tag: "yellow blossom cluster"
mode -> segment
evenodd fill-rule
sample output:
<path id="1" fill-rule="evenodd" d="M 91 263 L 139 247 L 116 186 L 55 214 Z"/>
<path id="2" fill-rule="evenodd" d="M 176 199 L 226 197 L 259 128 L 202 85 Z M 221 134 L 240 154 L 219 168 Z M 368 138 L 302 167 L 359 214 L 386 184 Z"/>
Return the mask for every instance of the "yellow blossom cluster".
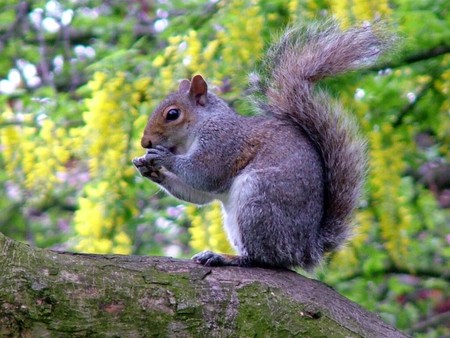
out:
<path id="1" fill-rule="evenodd" d="M 190 219 L 192 224 L 189 230 L 191 237 L 190 245 L 193 249 L 198 251 L 209 250 L 222 253 L 233 253 L 233 250 L 222 228 L 222 214 L 220 204 L 217 201 L 206 208 L 198 208 L 193 205 L 189 205 L 186 209 L 186 214 Z"/>
<path id="2" fill-rule="evenodd" d="M 29 184 L 35 186 L 38 182 L 45 185 L 47 189 L 50 189 L 53 184 L 57 181 L 56 173 L 66 171 L 65 165 L 70 158 L 70 150 L 72 146 L 71 138 L 67 136 L 67 131 L 63 128 L 57 127 L 52 120 L 47 119 L 43 121 L 40 131 L 40 135 L 42 140 L 42 145 L 37 147 L 34 152 L 35 159 L 35 163 L 33 171 L 34 175 L 27 176 L 33 181 Z M 38 179 L 35 178 L 37 175 Z"/>
<path id="3" fill-rule="evenodd" d="M 157 90 L 162 94 L 172 90 L 178 78 L 188 77 L 198 73 L 203 74 L 207 77 L 210 83 L 218 83 L 231 74 L 235 77 L 246 78 L 246 73 L 241 71 L 250 69 L 249 65 L 254 65 L 259 59 L 263 46 L 262 32 L 264 19 L 256 0 L 250 5 L 248 1 L 240 0 L 226 3 L 218 4 L 220 13 L 224 13 L 225 17 L 221 19 L 220 14 L 217 20 L 216 30 L 207 32 L 209 37 L 205 37 L 205 33 L 191 29 L 185 35 L 173 36 L 168 39 L 169 44 L 153 61 L 153 66 L 159 69 L 160 78 Z M 234 84 L 239 85 L 246 82 L 237 80 Z M 245 12 L 245 17 L 241 14 Z"/>
<path id="4" fill-rule="evenodd" d="M 27 127 L 27 130 L 14 125 L 10 125 L 4 127 L 0 129 L 0 143 L 2 150 L 2 155 L 4 159 L 5 163 L 5 168 L 8 176 L 13 177 L 16 173 L 16 171 L 20 164 L 22 159 L 20 145 L 25 132 L 29 133 Z M 14 115 L 10 109 L 6 109 L 0 116 L 2 123 L 5 123 L 13 119 Z M 34 133 L 34 128 L 28 128 L 31 129 Z"/>
<path id="5" fill-rule="evenodd" d="M 364 20 L 368 20 L 370 21 L 379 18 L 387 18 L 391 12 L 388 0 L 382 0 L 378 1 L 362 0 L 355 1 L 349 0 L 331 0 L 330 3 L 331 11 L 336 17 L 340 19 L 344 27 L 347 27 L 357 22 L 360 22 Z"/>
<path id="6" fill-rule="evenodd" d="M 317 13 L 320 13 L 322 4 L 317 1 L 313 0 L 297 1 L 293 0 L 295 1 L 290 1 L 290 4 L 295 2 L 296 8 L 295 7 L 297 13 L 299 10 L 301 14 L 301 18 L 304 18 L 309 20 L 313 20 L 317 19 Z M 297 15 L 293 17 L 296 19 Z M 290 8 L 292 8 L 291 5 Z"/>
<path id="7" fill-rule="evenodd" d="M 440 109 L 447 118 L 442 120 L 442 128 L 439 129 L 441 134 L 437 135 L 442 138 L 443 144 L 440 151 L 449 158 L 450 156 L 450 150 L 448 146 L 450 143 L 450 80 L 450 55 L 443 56 L 442 64 L 449 69 L 448 69 L 440 75 L 440 78 L 436 82 L 435 86 L 437 90 L 442 93 L 443 97 L 445 98 Z"/>
<path id="8" fill-rule="evenodd" d="M 50 116 L 43 116 L 41 121 L 35 124 L 29 119 L 33 116 L 28 115 L 27 120 L 20 123 L 9 125 L 1 129 L 0 136 L 0 143 L 3 149 L 3 157 L 5 161 L 6 172 L 13 180 L 20 184 L 29 191 L 33 192 L 33 196 L 36 198 L 49 192 L 56 184 L 61 182 L 60 174 L 66 173 L 66 165 L 71 156 L 70 149 L 73 149 L 78 139 L 68 137 L 68 131 L 56 125 Z M 14 121 L 14 114 L 9 110 L 5 110 L 1 115 L 5 121 Z"/>
<path id="9" fill-rule="evenodd" d="M 363 102 L 359 102 L 358 116 L 369 140 L 370 154 L 370 168 L 367 184 L 367 191 L 370 204 L 358 212 L 357 217 L 358 227 L 349 247 L 335 256 L 335 263 L 342 266 L 344 262 L 354 262 L 357 267 L 357 250 L 363 250 L 368 241 L 380 238 L 386 253 L 395 265 L 413 269 L 413 265 L 415 252 L 413 239 L 417 237 L 417 232 L 426 227 L 432 229 L 435 225 L 435 219 L 429 216 L 433 210 L 437 210 L 437 203 L 430 191 L 421 190 L 419 195 L 414 191 L 413 182 L 409 176 L 405 176 L 408 154 L 414 153 L 414 135 L 420 132 L 415 123 L 404 127 L 400 130 L 395 130 L 390 122 L 386 121 L 378 125 L 373 123 L 373 119 L 363 117 L 369 107 Z M 418 91 L 431 81 L 430 76 L 416 76 L 416 90 Z M 398 77 L 411 76 L 411 68 L 406 68 L 402 70 L 396 70 L 394 74 Z M 437 81 L 437 90 L 446 91 L 445 71 L 441 76 L 442 82 Z M 449 130 L 449 128 L 441 125 L 439 130 Z M 448 146 L 446 150 L 441 152 L 444 154 L 448 154 Z M 440 135 L 441 139 L 445 139 L 445 135 Z M 421 214 L 420 209 L 427 212 Z M 402 89 L 407 92 L 408 88 Z M 445 118 L 442 124 L 446 123 Z M 411 79 L 409 83 L 411 87 Z"/>
<path id="10" fill-rule="evenodd" d="M 210 65 L 219 44 L 219 40 L 213 40 L 209 42 L 204 46 L 201 38 L 195 30 L 190 30 L 186 35 L 180 36 L 173 36 L 168 39 L 169 45 L 165 48 L 163 52 L 154 59 L 152 65 L 160 70 L 160 85 L 156 89 L 162 95 L 172 90 L 179 77 L 187 77 L 195 73 L 205 74 Z"/>
<path id="11" fill-rule="evenodd" d="M 299 1 L 295 0 L 290 0 L 288 3 L 288 10 L 291 18 L 294 23 L 298 17 L 297 12 L 298 14 L 299 6 Z"/>
<path id="12" fill-rule="evenodd" d="M 407 258 L 411 256 L 411 233 L 414 229 L 414 221 L 413 216 L 415 211 L 411 209 L 410 196 L 407 195 L 407 184 L 401 176 L 405 168 L 405 159 L 398 154 L 406 154 L 405 148 L 408 146 L 398 133 L 394 133 L 392 125 L 386 122 L 379 128 L 375 128 L 368 135 L 370 148 L 369 169 L 370 173 L 367 184 L 367 192 L 370 196 L 370 205 L 357 212 L 356 217 L 356 228 L 348 246 L 334 255 L 332 263 L 350 271 L 359 265 L 359 252 L 365 250 L 365 246 L 376 236 L 381 236 L 386 252 L 393 262 L 401 266 L 407 266 Z"/>
<path id="13" fill-rule="evenodd" d="M 405 154 L 405 142 L 399 138 L 398 133 L 394 133 L 391 125 L 386 123 L 378 130 L 373 131 L 369 136 L 371 148 L 370 168 L 371 172 L 369 183 L 372 189 L 373 205 L 380 225 L 381 235 L 385 242 L 386 249 L 394 261 L 400 263 L 407 257 L 409 240 L 407 230 L 411 223 L 411 217 L 412 213 L 407 208 L 407 202 L 402 193 L 402 173 L 405 168 L 405 163 L 403 158 L 398 154 Z M 390 145 L 385 143 L 390 141 Z"/>
<path id="14" fill-rule="evenodd" d="M 375 128 L 368 134 L 370 147 L 370 172 L 367 183 L 367 192 L 370 197 L 370 204 L 356 214 L 358 226 L 356 234 L 347 248 L 335 256 L 333 263 L 344 266 L 353 262 L 355 267 L 358 266 L 358 252 L 364 251 L 369 241 L 380 238 L 386 254 L 395 265 L 413 269 L 416 254 L 412 239 L 417 236 L 417 232 L 426 227 L 432 229 L 435 225 L 433 219 L 425 214 L 418 214 L 420 208 L 429 212 L 437 209 L 436 201 L 429 191 L 422 191 L 419 199 L 416 195 L 411 178 L 404 176 L 409 148 L 412 152 L 413 145 L 411 141 L 417 131 L 412 127 L 407 127 L 403 133 L 395 132 L 391 124 L 387 122 Z"/>
<path id="15" fill-rule="evenodd" d="M 97 71 L 88 85 L 92 93 L 91 98 L 85 101 L 87 109 L 83 115 L 85 125 L 82 130 L 86 155 L 89 159 L 89 170 L 91 178 L 79 200 L 79 207 L 74 218 L 75 230 L 78 236 L 78 241 L 75 248 L 79 251 L 86 252 L 131 254 L 131 241 L 125 230 L 125 224 L 132 217 L 138 213 L 134 197 L 129 192 L 129 182 L 136 173 L 130 160 L 139 153 L 137 142 L 132 142 L 135 129 L 143 130 L 146 118 L 138 118 L 138 109 L 142 98 L 146 97 L 150 79 L 146 78 L 141 78 L 134 81 L 129 80 L 124 72 L 119 72 L 111 76 Z"/>
<path id="16" fill-rule="evenodd" d="M 222 61 L 229 69 L 230 74 L 241 74 L 243 70 L 247 70 L 257 61 L 261 54 L 264 44 L 262 37 L 262 30 L 264 26 L 264 18 L 258 5 L 249 5 L 248 1 L 238 0 L 229 3 L 227 8 L 227 14 L 228 18 L 223 24 L 224 29 L 218 32 L 217 39 L 223 47 L 222 54 Z"/>

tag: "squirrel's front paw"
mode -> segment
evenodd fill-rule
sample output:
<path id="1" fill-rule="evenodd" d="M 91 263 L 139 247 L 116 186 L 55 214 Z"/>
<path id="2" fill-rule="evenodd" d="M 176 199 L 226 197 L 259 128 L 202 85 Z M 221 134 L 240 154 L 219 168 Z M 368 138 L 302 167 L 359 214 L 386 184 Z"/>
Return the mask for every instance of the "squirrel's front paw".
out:
<path id="1" fill-rule="evenodd" d="M 156 168 L 150 159 L 146 157 L 148 155 L 146 155 L 136 158 L 132 161 L 134 165 L 138 170 L 142 176 L 149 178 L 151 180 L 156 183 L 162 183 L 164 179 L 165 175 L 159 170 L 161 169 Z"/>
<path id="2" fill-rule="evenodd" d="M 145 156 L 146 160 L 151 161 L 151 162 L 155 168 L 159 169 L 164 166 L 168 169 L 170 169 L 171 161 L 173 159 L 174 155 L 170 150 L 165 147 L 159 145 L 154 148 L 151 148 L 147 150 L 147 154 Z"/>

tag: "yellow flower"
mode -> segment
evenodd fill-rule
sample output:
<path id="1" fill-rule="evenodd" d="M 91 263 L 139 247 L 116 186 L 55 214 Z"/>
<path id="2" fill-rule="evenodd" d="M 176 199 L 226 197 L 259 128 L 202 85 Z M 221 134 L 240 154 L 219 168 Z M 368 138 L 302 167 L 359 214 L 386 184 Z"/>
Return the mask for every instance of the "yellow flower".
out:
<path id="1" fill-rule="evenodd" d="M 144 92 L 149 89 L 148 88 L 150 84 L 151 80 L 149 77 L 143 77 L 138 79 L 133 83 L 134 89 L 140 92 Z"/>
<path id="2" fill-rule="evenodd" d="M 85 126 L 73 132 L 75 136 L 82 139 L 82 146 L 88 158 L 91 180 L 85 187 L 83 196 L 79 198 L 79 207 L 74 217 L 75 229 L 79 239 L 76 249 L 89 252 L 130 254 L 132 249 L 131 241 L 125 233 L 124 228 L 129 218 L 137 214 L 138 210 L 134 204 L 133 197 L 128 195 L 128 181 L 135 173 L 130 160 L 134 144 L 130 137 L 130 131 L 136 123 L 136 118 L 132 112 L 136 112 L 135 105 L 140 103 L 136 96 L 141 92 L 147 91 L 150 82 L 150 78 L 141 78 L 132 82 L 127 77 L 126 73 L 118 71 L 113 78 L 108 78 L 104 73 L 97 73 L 89 87 L 93 88 L 90 100 L 86 100 L 86 111 L 83 115 Z M 66 154 L 55 146 L 54 153 L 64 158 Z M 126 200 L 119 209 L 116 204 L 121 200 Z"/>
<path id="3" fill-rule="evenodd" d="M 386 17 L 392 13 L 387 0 L 381 0 L 376 2 L 368 0 L 348 1 L 335 0 L 331 0 L 330 4 L 332 13 L 339 19 L 344 27 L 348 27 L 356 22 L 360 22 L 364 20 L 373 20 L 380 17 Z"/>
<path id="4" fill-rule="evenodd" d="M 165 58 L 161 55 L 159 55 L 153 60 L 152 65 L 157 68 L 161 67 L 165 62 Z"/>
<path id="5" fill-rule="evenodd" d="M 191 226 L 189 230 L 191 237 L 190 245 L 194 250 L 201 251 L 206 249 L 223 253 L 233 253 L 234 251 L 229 243 L 227 236 L 224 231 L 222 223 L 222 217 L 220 204 L 217 201 L 209 206 L 198 210 L 195 206 L 188 206 L 186 209 L 186 213 L 191 222 Z"/>
<path id="6" fill-rule="evenodd" d="M 95 91 L 99 89 L 103 84 L 106 79 L 106 74 L 101 72 L 95 72 L 93 78 L 93 80 L 88 83 L 89 88 L 93 91 Z"/>
<path id="7" fill-rule="evenodd" d="M 205 61 L 211 61 L 220 43 L 218 40 L 213 40 L 209 42 L 205 49 L 203 53 L 203 58 L 204 56 Z"/>

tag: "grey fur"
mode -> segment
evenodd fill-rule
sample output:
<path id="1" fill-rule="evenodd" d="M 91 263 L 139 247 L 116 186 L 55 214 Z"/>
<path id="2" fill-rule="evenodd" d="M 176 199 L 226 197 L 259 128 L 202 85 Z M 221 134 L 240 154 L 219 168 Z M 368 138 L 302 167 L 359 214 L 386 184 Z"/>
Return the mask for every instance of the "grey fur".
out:
<path id="1" fill-rule="evenodd" d="M 319 263 L 325 252 L 337 249 L 348 238 L 352 213 L 356 207 L 365 172 L 364 142 L 359 136 L 354 123 L 327 94 L 314 88 L 314 82 L 325 77 L 370 64 L 375 61 L 389 40 L 373 32 L 381 29 L 371 26 L 340 31 L 336 22 L 328 21 L 313 27 L 290 29 L 268 52 L 261 75 L 252 77 L 256 98 L 255 102 L 265 115 L 254 117 L 240 117 L 218 97 L 207 90 L 206 84 L 201 76 L 194 77 L 191 82 L 184 79 L 178 92 L 169 95 L 154 112 L 146 128 L 142 142 L 143 146 L 149 148 L 146 155 L 133 161 L 140 172 L 180 199 L 195 203 L 208 203 L 214 199 L 220 200 L 223 205 L 226 231 L 240 256 L 232 259 L 209 252 L 199 254 L 194 258 L 203 264 L 220 265 L 295 267 L 310 269 Z M 179 122 L 167 121 L 161 118 L 170 107 L 175 107 L 182 112 Z"/>
<path id="2" fill-rule="evenodd" d="M 359 27 L 354 27 L 342 32 L 337 21 L 329 19 L 311 26 L 292 28 L 283 35 L 279 43 L 271 47 L 264 61 L 262 73 L 264 81 L 253 80 L 253 92 L 257 92 L 255 103 L 264 112 L 281 119 L 289 118 L 300 126 L 314 143 L 319 151 L 323 161 L 325 174 L 324 215 L 320 229 L 320 235 L 324 251 L 336 250 L 347 238 L 350 230 L 349 224 L 351 216 L 357 205 L 365 173 L 366 164 L 365 153 L 365 142 L 358 134 L 357 128 L 352 118 L 345 113 L 339 103 L 335 102 L 324 92 L 314 88 L 314 83 L 323 78 L 373 64 L 381 54 L 395 44 L 395 36 L 387 32 L 385 23 L 377 22 Z"/>

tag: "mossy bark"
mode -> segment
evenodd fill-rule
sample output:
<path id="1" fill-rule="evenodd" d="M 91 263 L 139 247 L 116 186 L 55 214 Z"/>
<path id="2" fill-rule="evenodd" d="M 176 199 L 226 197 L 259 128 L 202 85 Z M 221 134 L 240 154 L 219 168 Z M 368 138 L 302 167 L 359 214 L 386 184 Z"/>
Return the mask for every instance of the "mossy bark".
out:
<path id="1" fill-rule="evenodd" d="M 404 337 L 404 335 L 323 284 L 289 271 L 234 267 L 214 268 L 200 266 L 190 261 L 158 257 L 86 255 L 62 253 L 32 248 L 27 245 L 9 239 L 0 234 L 0 337 L 378 337 Z"/>

